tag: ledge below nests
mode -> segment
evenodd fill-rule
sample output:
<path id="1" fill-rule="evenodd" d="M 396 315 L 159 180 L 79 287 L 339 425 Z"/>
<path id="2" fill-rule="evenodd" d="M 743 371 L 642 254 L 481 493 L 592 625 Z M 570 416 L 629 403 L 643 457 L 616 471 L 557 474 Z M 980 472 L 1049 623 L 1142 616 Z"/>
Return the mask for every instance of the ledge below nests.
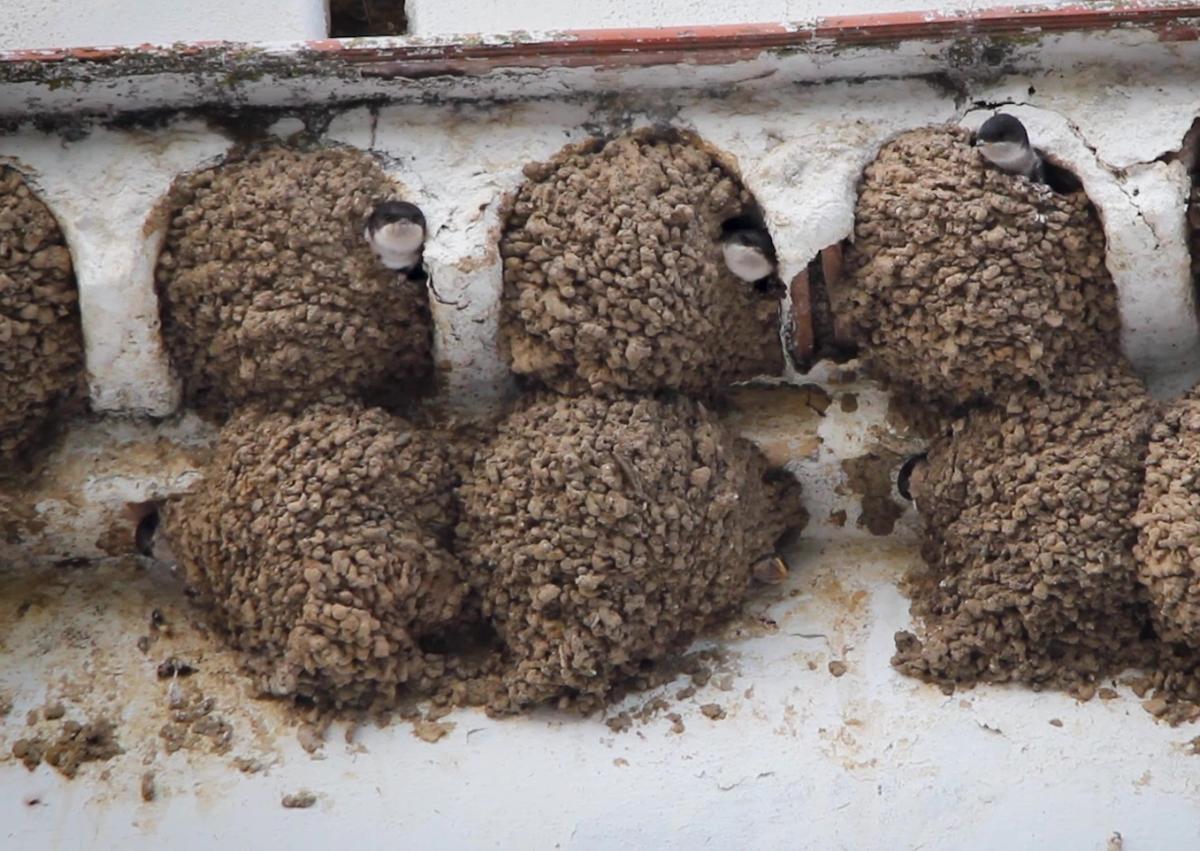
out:
<path id="1" fill-rule="evenodd" d="M 483 608 L 505 645 L 510 664 L 504 682 L 511 709 L 563 697 L 584 708 L 602 703 L 613 688 L 643 672 L 643 665 L 679 649 L 715 619 L 733 610 L 747 594 L 753 562 L 772 553 L 781 534 L 805 521 L 794 479 L 766 480 L 765 460 L 751 444 L 734 436 L 698 403 L 687 400 L 569 398 L 542 394 L 524 402 L 500 425 L 498 437 L 481 451 L 463 485 L 459 550 L 483 596 Z"/>
<path id="2" fill-rule="evenodd" d="M 872 369 L 894 386 L 949 404 L 998 399 L 1030 380 L 1044 384 L 1087 351 L 1118 351 L 1119 318 L 1115 288 L 1106 268 L 1104 230 L 1084 194 L 1062 195 L 984 164 L 963 129 L 938 127 L 908 132 L 888 143 L 865 171 L 856 210 L 854 240 L 845 253 L 846 275 L 831 294 L 834 310 L 849 323 Z"/>
<path id="3" fill-rule="evenodd" d="M 676 390 L 704 394 L 738 380 L 781 372 L 783 363 L 779 332 L 779 292 L 761 292 L 726 270 L 718 241 L 723 221 L 744 212 L 753 202 L 747 191 L 702 145 L 684 137 L 641 132 L 606 143 L 597 141 L 569 147 L 549 162 L 525 168 L 526 179 L 510 206 L 500 245 L 504 268 L 501 328 L 512 369 L 563 393 Z"/>
<path id="4" fill-rule="evenodd" d="M 359 395 L 422 383 L 431 374 L 431 323 L 425 287 L 381 266 L 361 235 L 372 202 L 397 195 L 397 188 L 367 154 L 339 149 L 304 151 L 272 146 L 177 180 L 169 196 L 170 225 L 156 271 L 164 335 L 190 405 L 223 413 L 242 403 L 259 400 L 292 407 L 342 393 Z"/>
<path id="5" fill-rule="evenodd" d="M 33 446 L 41 442 L 48 427 L 74 406 L 82 406 L 84 361 L 77 292 L 70 253 L 59 225 L 43 202 L 34 196 L 18 171 L 0 165 L 0 462 L 15 463 Z"/>

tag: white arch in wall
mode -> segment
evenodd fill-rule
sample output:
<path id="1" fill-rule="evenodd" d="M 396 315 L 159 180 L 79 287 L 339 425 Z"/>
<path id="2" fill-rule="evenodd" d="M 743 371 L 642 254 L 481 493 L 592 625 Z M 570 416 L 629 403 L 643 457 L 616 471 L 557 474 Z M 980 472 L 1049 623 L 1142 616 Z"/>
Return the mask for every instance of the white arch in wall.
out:
<path id="1" fill-rule="evenodd" d="M 197 122 L 185 122 L 155 131 L 127 132 L 96 128 L 77 142 L 62 141 L 33 130 L 0 138 L 0 161 L 13 161 L 61 224 L 72 257 L 78 288 L 91 408 L 101 412 L 136 412 L 157 416 L 169 415 L 179 404 L 179 387 L 171 372 L 160 334 L 154 269 L 166 230 L 154 222 L 154 213 L 176 176 L 223 155 L 230 144 Z"/>

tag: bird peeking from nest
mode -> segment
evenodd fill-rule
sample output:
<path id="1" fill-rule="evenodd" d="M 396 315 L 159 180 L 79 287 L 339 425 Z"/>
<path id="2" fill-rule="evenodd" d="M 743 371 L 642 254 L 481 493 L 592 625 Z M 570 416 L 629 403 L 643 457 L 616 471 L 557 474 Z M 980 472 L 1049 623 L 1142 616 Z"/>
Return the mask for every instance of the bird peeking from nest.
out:
<path id="1" fill-rule="evenodd" d="M 917 506 L 923 489 L 928 470 L 927 453 L 923 452 L 911 456 L 905 460 L 898 471 L 897 480 L 897 490 L 903 498 Z"/>
<path id="2" fill-rule="evenodd" d="M 366 222 L 363 235 L 385 267 L 403 273 L 410 279 L 420 279 L 424 277 L 422 259 L 426 235 L 426 222 L 422 211 L 415 205 L 405 201 L 387 200 L 376 204 Z"/>
<path id="3" fill-rule="evenodd" d="M 1063 194 L 1069 194 L 1082 188 L 1080 181 L 1069 171 L 1053 163 L 1038 149 L 1031 145 L 1026 129 L 1020 120 L 1009 114 L 999 113 L 988 118 L 975 134 L 975 146 L 985 160 L 1006 173 L 1024 177 L 1036 183 L 1046 185 L 1054 191 Z"/>
<path id="4" fill-rule="evenodd" d="M 138 553 L 143 556 L 173 567 L 176 562 L 175 555 L 162 531 L 160 514 L 157 508 L 150 507 L 141 517 L 135 529 L 135 548 Z"/>
<path id="5" fill-rule="evenodd" d="M 752 284 L 760 291 L 767 292 L 775 289 L 778 262 L 775 246 L 760 216 L 744 214 L 729 219 L 722 223 L 720 241 L 724 262 L 729 271 L 744 282 Z"/>

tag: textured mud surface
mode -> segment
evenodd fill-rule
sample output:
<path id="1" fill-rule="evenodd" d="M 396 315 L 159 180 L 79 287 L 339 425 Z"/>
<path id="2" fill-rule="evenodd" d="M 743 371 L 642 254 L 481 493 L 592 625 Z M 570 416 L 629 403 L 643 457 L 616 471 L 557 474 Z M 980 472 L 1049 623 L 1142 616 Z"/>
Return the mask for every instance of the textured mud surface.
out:
<path id="1" fill-rule="evenodd" d="M 48 425 L 56 422 L 83 398 L 83 353 L 76 287 L 71 258 L 61 230 L 47 207 L 34 196 L 18 171 L 0 165 L 0 462 L 12 462 L 44 437 Z"/>
<path id="2" fill-rule="evenodd" d="M 427 380 L 431 369 L 431 326 L 425 286 L 396 275 L 378 263 L 360 232 L 373 201 L 397 195 L 398 189 L 367 154 L 342 150 L 300 151 L 274 146 L 178 179 L 169 199 L 169 227 L 157 271 L 164 335 L 190 404 L 219 412 L 252 400 L 269 401 L 276 406 L 318 401 L 332 393 L 357 394 L 392 392 Z"/>
<path id="3" fill-rule="evenodd" d="M 856 211 L 854 239 L 846 252 L 846 276 L 831 294 L 835 311 L 849 323 L 874 371 L 895 387 L 916 392 L 923 398 L 955 403 L 998 398 L 1032 380 L 1043 385 L 1087 351 L 1117 351 L 1118 317 L 1115 288 L 1104 264 L 1105 242 L 1102 228 L 1084 193 L 1062 195 L 985 165 L 960 128 L 928 128 L 904 134 L 886 145 L 865 172 Z"/>
<path id="4" fill-rule="evenodd" d="M 69 720 L 62 724 L 57 736 L 52 739 L 42 736 L 20 739 L 13 743 L 12 754 L 31 770 L 43 761 L 50 765 L 67 778 L 74 778 L 84 763 L 96 761 L 104 762 L 120 754 L 122 750 L 114 737 L 114 727 L 111 721 L 103 719 L 84 723 Z M 61 714 L 48 710 L 44 713 L 47 720 L 55 720 Z"/>
<path id="5" fill-rule="evenodd" d="M 459 548 L 482 592 L 484 616 L 490 618 L 512 661 L 504 685 L 514 707 L 561 697 L 587 704 L 601 702 L 619 681 L 636 676 L 645 665 L 683 647 L 699 630 L 736 607 L 747 593 L 754 562 L 773 553 L 779 535 L 804 521 L 795 484 L 765 478 L 766 464 L 753 446 L 733 436 L 697 402 L 538 396 L 528 399 L 501 424 L 497 438 L 480 453 L 463 487 Z"/>
<path id="6" fill-rule="evenodd" d="M 1146 594 L 1138 583 L 1133 551 L 1136 534 L 1132 520 L 1138 503 L 1150 430 L 1158 412 L 1138 379 L 1122 365 L 1096 365 L 1055 380 L 1048 388 L 1014 392 L 1004 406 L 988 406 L 967 413 L 931 444 L 925 477 L 913 490 L 927 530 L 923 554 L 931 570 L 913 585 L 913 613 L 925 623 L 921 641 L 909 633 L 898 634 L 896 664 L 905 672 L 940 682 L 1013 681 L 1071 687 L 1149 660 L 1150 649 L 1142 640 L 1147 621 Z"/>
<path id="7" fill-rule="evenodd" d="M 467 589 L 458 561 L 445 546 L 454 521 L 454 474 L 443 441 L 420 432 L 407 422 L 378 410 L 344 404 L 311 406 L 298 414 L 243 411 L 226 425 L 200 491 L 170 503 L 163 519 L 167 537 L 189 580 L 233 645 L 241 650 L 264 692 L 322 698 L 339 705 L 393 697 L 403 683 L 424 684 L 441 673 L 435 656 L 424 654 L 417 641 L 458 619 Z"/>
<path id="8" fill-rule="evenodd" d="M 570 147 L 547 163 L 526 167 L 526 179 L 511 204 L 500 245 L 504 266 L 501 330 L 513 370 L 563 392 L 676 389 L 705 394 L 732 381 L 781 372 L 783 364 L 779 333 L 779 292 L 761 292 L 726 271 L 718 242 L 721 222 L 746 210 L 753 201 L 737 179 L 704 148 L 688 139 L 635 134 L 603 144 L 596 142 Z"/>
<path id="9" fill-rule="evenodd" d="M 1196 480 L 1200 466 L 1200 392 L 1194 390 L 1185 397 L 1171 404 L 1161 421 L 1153 428 L 1147 461 L 1145 486 L 1135 523 L 1139 531 L 1137 549 L 1139 577 L 1149 590 L 1156 629 L 1165 640 L 1184 642 L 1194 647 L 1200 646 L 1200 483 Z"/>

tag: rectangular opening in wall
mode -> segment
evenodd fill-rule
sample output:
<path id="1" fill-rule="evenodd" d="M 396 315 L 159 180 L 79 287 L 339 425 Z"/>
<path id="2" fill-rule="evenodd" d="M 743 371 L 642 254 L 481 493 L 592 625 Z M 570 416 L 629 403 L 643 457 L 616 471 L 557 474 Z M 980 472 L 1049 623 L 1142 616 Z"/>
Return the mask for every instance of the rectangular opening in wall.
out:
<path id="1" fill-rule="evenodd" d="M 405 34 L 408 30 L 404 0 L 330 0 L 330 36 L 334 38 L 346 38 L 372 36 L 392 36 Z"/>

